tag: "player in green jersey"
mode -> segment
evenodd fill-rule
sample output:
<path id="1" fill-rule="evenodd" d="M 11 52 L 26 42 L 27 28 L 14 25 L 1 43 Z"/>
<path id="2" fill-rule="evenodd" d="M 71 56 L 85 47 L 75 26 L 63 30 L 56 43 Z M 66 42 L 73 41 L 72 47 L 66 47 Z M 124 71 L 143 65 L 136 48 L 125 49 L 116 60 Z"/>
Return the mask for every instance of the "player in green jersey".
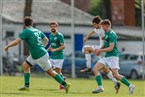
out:
<path id="1" fill-rule="evenodd" d="M 57 26 L 58 28 L 58 23 L 55 21 L 53 21 L 50 23 L 51 33 L 49 36 L 50 44 L 50 48 L 49 46 L 48 51 L 51 51 L 52 53 L 51 58 L 50 56 L 50 61 L 52 65 L 54 70 L 59 74 L 60 74 L 63 79 L 65 80 L 65 78 L 62 73 L 61 70 L 63 65 L 64 57 L 64 50 L 65 46 L 64 42 L 64 38 L 63 33 L 62 35 L 59 31 L 58 33 Z M 64 89 L 64 86 L 60 84 L 60 89 Z"/>
<path id="2" fill-rule="evenodd" d="M 100 16 L 95 16 L 93 20 L 92 21 L 92 25 L 93 23 L 94 30 L 92 31 L 83 39 L 84 43 L 87 42 L 87 41 L 89 37 L 94 35 L 96 33 L 99 37 L 100 44 L 99 46 L 97 45 L 88 45 L 83 47 L 83 52 L 85 55 L 87 68 L 80 70 L 81 73 L 85 72 L 89 72 L 93 71 L 91 69 L 91 54 L 93 54 L 95 50 L 96 49 L 100 49 L 102 46 L 104 42 L 102 41 L 104 41 L 103 36 L 104 38 L 105 33 L 101 26 L 101 24 L 100 24 L 102 20 Z M 102 69 L 104 73 L 108 76 L 108 78 L 112 80 L 115 86 L 116 92 L 117 94 L 120 88 L 120 84 L 121 85 L 113 76 L 111 71 L 110 71 L 108 67 Z"/>
<path id="3" fill-rule="evenodd" d="M 5 47 L 6 52 L 10 47 L 12 47 L 18 45 L 21 41 L 22 40 L 26 41 L 27 44 L 30 52 L 30 54 L 27 59 L 23 62 L 22 67 L 23 65 L 24 75 L 24 80 L 25 82 L 24 87 L 19 88 L 18 90 L 25 91 L 29 91 L 30 89 L 29 90 L 30 78 L 30 67 L 36 64 L 38 64 L 43 70 L 47 72 L 47 74 L 53 77 L 54 79 L 65 87 L 66 93 L 68 93 L 70 87 L 70 83 L 65 82 L 64 79 L 62 79 L 60 75 L 53 71 L 52 67 L 51 69 L 51 64 L 49 60 L 49 56 L 46 49 L 45 48 L 45 47 L 48 43 L 48 38 L 39 30 L 31 26 L 33 26 L 33 19 L 31 17 L 27 16 L 24 19 L 25 29 L 20 33 L 19 37 L 10 43 L 6 46 Z"/>
<path id="4" fill-rule="evenodd" d="M 135 86 L 129 82 L 126 78 L 118 73 L 119 68 L 120 70 L 119 63 L 119 53 L 117 47 L 117 36 L 115 32 L 111 29 L 111 24 L 110 20 L 106 19 L 102 21 L 101 22 L 102 27 L 105 32 L 104 40 L 104 44 L 102 48 L 100 49 L 96 49 L 95 51 L 96 55 L 98 55 L 102 52 L 106 52 L 106 53 L 105 57 L 101 58 L 96 64 L 93 69 L 93 71 L 96 77 L 96 80 L 98 84 L 98 88 L 95 90 L 91 92 L 94 93 L 99 93 L 104 91 L 104 88 L 102 86 L 102 81 L 101 77 L 99 73 L 99 71 L 105 67 L 106 66 L 110 68 L 114 77 L 119 80 L 124 84 L 128 86 L 129 88 L 129 93 L 132 94 L 134 90 Z"/>

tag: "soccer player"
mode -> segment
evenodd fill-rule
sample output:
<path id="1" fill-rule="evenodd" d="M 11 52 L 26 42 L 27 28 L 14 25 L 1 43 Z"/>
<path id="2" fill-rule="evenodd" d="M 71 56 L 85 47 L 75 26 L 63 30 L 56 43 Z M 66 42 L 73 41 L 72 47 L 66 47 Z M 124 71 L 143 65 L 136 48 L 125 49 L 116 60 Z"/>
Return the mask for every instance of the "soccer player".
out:
<path id="1" fill-rule="evenodd" d="M 50 23 L 51 33 L 49 36 L 50 42 L 50 48 L 49 46 L 48 51 L 51 51 L 52 53 L 51 58 L 50 56 L 50 61 L 54 69 L 57 73 L 61 75 L 61 76 L 65 81 L 65 78 L 62 73 L 61 70 L 63 65 L 64 57 L 64 50 L 65 46 L 64 41 L 64 37 L 62 33 L 61 35 L 61 33 L 57 31 L 58 23 L 55 21 L 53 21 Z M 60 84 L 60 89 L 64 89 L 64 86 Z"/>
<path id="2" fill-rule="evenodd" d="M 91 92 L 94 93 L 99 93 L 104 91 L 104 89 L 102 85 L 101 74 L 100 76 L 99 70 L 103 69 L 106 66 L 108 66 L 111 70 L 114 77 L 119 80 L 124 84 L 129 87 L 129 93 L 132 94 L 134 90 L 135 86 L 129 82 L 126 78 L 118 73 L 119 68 L 120 70 L 119 63 L 119 53 L 117 47 L 117 36 L 115 32 L 111 29 L 111 24 L 110 20 L 106 19 L 101 22 L 102 29 L 105 31 L 104 42 L 103 48 L 99 49 L 96 49 L 95 51 L 96 55 L 98 55 L 102 52 L 106 52 L 106 53 L 105 57 L 101 58 L 96 64 L 93 69 L 93 71 L 96 77 L 96 80 L 98 84 L 98 88 L 95 90 Z"/>
<path id="3" fill-rule="evenodd" d="M 99 37 L 100 43 L 100 45 L 98 46 L 91 45 L 89 46 L 84 46 L 83 51 L 83 52 L 85 55 L 86 60 L 87 62 L 86 61 L 87 68 L 86 68 L 82 70 L 79 71 L 83 73 L 84 72 L 91 72 L 91 53 L 94 53 L 95 48 L 96 49 L 100 49 L 103 45 L 104 41 L 103 40 L 104 35 L 105 35 L 104 31 L 101 27 L 101 24 L 100 23 L 102 19 L 101 20 L 100 16 L 96 16 L 92 21 L 93 27 L 94 25 L 94 30 L 92 31 L 85 37 L 83 41 L 86 42 L 88 38 L 96 33 Z M 113 76 L 111 71 L 106 67 L 107 68 L 103 68 L 103 71 L 108 77 L 110 79 L 114 82 L 116 91 L 117 94 L 120 88 L 120 84 Z"/>
<path id="4" fill-rule="evenodd" d="M 93 27 L 94 25 L 94 30 L 89 33 L 83 40 L 84 43 L 87 42 L 88 38 L 95 34 L 96 33 L 99 37 L 100 44 L 98 46 L 92 45 L 90 45 L 84 46 L 82 50 L 85 55 L 86 61 L 86 67 L 88 67 L 82 70 L 79 71 L 82 72 L 91 72 L 91 53 L 93 53 L 95 49 L 100 49 L 102 47 L 104 34 L 103 28 L 102 30 L 100 23 L 101 21 L 102 20 L 100 16 L 97 16 L 93 18 L 95 19 L 92 20 Z"/>
<path id="5" fill-rule="evenodd" d="M 28 16 L 27 15 L 24 19 L 25 29 L 20 33 L 19 37 L 10 43 L 6 46 L 5 47 L 5 51 L 6 51 L 11 47 L 18 45 L 21 41 L 22 40 L 26 41 L 27 44 L 30 51 L 30 54 L 27 59 L 23 62 L 22 67 L 23 65 L 24 75 L 24 80 L 25 82 L 24 87 L 19 88 L 18 90 L 23 91 L 28 91 L 30 90 L 29 86 L 30 82 L 30 67 L 36 64 L 38 64 L 43 70 L 47 72 L 47 74 L 53 77 L 57 82 L 61 84 L 65 87 L 66 93 L 70 92 L 69 91 L 70 86 L 71 84 L 64 81 L 65 80 L 61 78 L 61 76 L 52 70 L 50 61 L 49 60 L 49 56 L 46 49 L 45 48 L 45 47 L 48 43 L 48 38 L 39 30 L 31 26 L 33 26 L 33 21 L 32 17 Z"/>

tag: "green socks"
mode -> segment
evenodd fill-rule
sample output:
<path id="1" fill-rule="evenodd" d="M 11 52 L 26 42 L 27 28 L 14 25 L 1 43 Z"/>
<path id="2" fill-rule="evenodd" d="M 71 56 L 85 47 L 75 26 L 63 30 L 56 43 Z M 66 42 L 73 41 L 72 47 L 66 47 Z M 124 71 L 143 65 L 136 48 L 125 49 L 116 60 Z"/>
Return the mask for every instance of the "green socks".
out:
<path id="1" fill-rule="evenodd" d="M 121 80 L 122 83 L 129 87 L 130 85 L 130 83 L 124 76 Z"/>
<path id="2" fill-rule="evenodd" d="M 24 75 L 25 87 L 29 87 L 30 77 L 30 73 L 24 73 Z"/>
<path id="3" fill-rule="evenodd" d="M 61 75 L 60 75 L 63 80 L 65 81 L 65 76 Z"/>
<path id="4" fill-rule="evenodd" d="M 97 75 L 99 76 L 96 76 L 96 81 L 98 85 L 98 86 L 102 86 L 102 79 L 101 75 Z"/>
<path id="5" fill-rule="evenodd" d="M 55 74 L 57 75 L 54 77 L 55 80 L 64 86 L 68 85 L 66 83 L 66 81 L 65 83 L 63 79 L 59 74 Z"/>

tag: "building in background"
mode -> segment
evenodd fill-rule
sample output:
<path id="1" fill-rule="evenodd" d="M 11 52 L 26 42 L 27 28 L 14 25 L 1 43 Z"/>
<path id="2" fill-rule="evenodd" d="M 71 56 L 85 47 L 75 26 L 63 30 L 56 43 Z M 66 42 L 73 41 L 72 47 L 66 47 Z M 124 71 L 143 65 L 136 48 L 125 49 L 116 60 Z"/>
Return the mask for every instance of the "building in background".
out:
<path id="1" fill-rule="evenodd" d="M 33 0 L 32 5 L 32 16 L 34 20 L 34 26 L 37 28 L 41 30 L 48 36 L 50 32 L 50 29 L 48 25 L 50 21 L 54 20 L 58 21 L 59 25 L 59 31 L 63 33 L 66 41 L 66 46 L 65 53 L 67 54 L 71 54 L 70 49 L 72 49 L 71 42 L 71 6 L 59 0 L 45 0 L 38 2 L 38 0 Z M 23 16 L 25 0 L 16 0 L 12 1 L 6 0 L 7 1 L 3 1 L 3 47 L 9 42 L 15 38 L 18 37 L 19 33 L 23 30 Z M 113 25 L 114 30 L 116 31 L 119 37 L 119 46 L 118 44 L 119 49 L 125 48 L 125 50 L 140 51 L 142 51 L 142 40 L 141 42 L 142 33 L 141 28 L 122 26 L 117 26 Z M 75 22 L 74 20 L 75 26 L 75 50 L 81 50 L 82 46 L 84 45 L 82 41 L 84 35 L 88 34 L 92 29 L 93 28 L 91 23 L 93 18 L 93 16 L 83 11 L 76 8 L 75 9 Z M 115 20 L 121 18 L 117 17 L 120 16 L 119 14 L 116 18 L 111 21 L 114 21 L 112 22 L 117 24 L 121 23 L 121 25 L 128 25 L 129 23 L 125 21 L 123 20 L 125 19 L 119 20 Z M 92 36 L 86 44 L 95 44 L 99 43 L 96 39 L 97 36 Z M 18 47 L 11 48 L 11 52 L 8 52 L 9 56 L 13 56 L 13 52 L 19 55 L 19 47 L 17 46 Z M 21 51 L 24 52 L 28 52 L 28 50 L 22 47 Z M 122 6 L 118 6 L 119 8 L 124 7 L 125 0 L 120 0 L 124 2 Z M 7 55 L 3 50 L 3 56 Z M 125 13 L 124 12 L 120 15 L 125 15 Z M 135 44 L 138 48 L 133 47 Z M 112 0 L 111 2 L 115 2 L 116 5 L 116 2 Z M 122 8 L 122 11 L 126 10 Z M 112 13 L 113 15 L 116 13 Z M 120 1 L 116 0 L 119 2 L 121 2 Z M 114 7 L 111 8 L 115 9 Z"/>
<path id="2" fill-rule="evenodd" d="M 102 4 L 98 6 L 101 6 L 102 12 L 102 18 L 107 18 L 111 20 L 114 26 L 115 25 L 130 26 L 136 26 L 136 18 L 134 17 L 136 17 L 135 13 L 136 15 L 135 8 L 135 0 L 97 0 L 103 3 L 100 3 Z M 74 0 L 75 2 L 75 7 L 83 11 L 88 12 L 88 10 L 90 7 L 92 2 L 96 1 L 95 0 Z M 70 5 L 71 5 L 71 0 L 60 0 L 62 1 Z M 96 14 L 98 10 L 99 9 L 96 9 Z M 96 3 L 98 2 L 94 2 Z"/>
<path id="3" fill-rule="evenodd" d="M 135 5 L 134 7 L 135 3 L 134 0 L 111 0 L 111 9 L 112 23 L 115 25 L 131 26 L 136 26 L 135 13 Z"/>
<path id="4" fill-rule="evenodd" d="M 91 0 L 74 0 L 75 2 L 74 6 L 79 9 L 83 11 L 87 12 L 91 3 Z M 70 5 L 71 5 L 71 0 L 61 0 L 61 1 L 66 3 Z"/>
<path id="5" fill-rule="evenodd" d="M 58 21 L 59 25 L 59 31 L 63 33 L 66 40 L 66 45 L 67 43 L 66 50 L 67 50 L 66 53 L 70 53 L 71 45 L 71 35 L 70 37 L 71 33 L 71 9 L 70 5 L 67 4 L 62 2 L 59 0 L 54 0 L 50 1 L 46 0 L 43 0 L 43 2 L 38 2 L 38 0 L 33 0 L 32 7 L 32 12 L 31 14 L 34 20 L 34 26 L 39 29 L 43 31 L 47 36 L 50 32 L 49 23 L 50 21 L 54 20 Z M 4 39 L 8 39 L 8 40 L 6 43 L 5 40 L 3 40 L 3 44 L 4 46 L 7 42 L 10 42 L 10 37 L 16 38 L 23 29 L 23 17 L 24 7 L 25 1 L 20 0 L 16 0 L 14 1 L 4 1 L 3 4 L 3 38 Z M 82 42 L 83 34 L 88 32 L 92 29 L 91 22 L 93 18 L 93 16 L 92 16 L 87 13 L 75 8 L 75 12 L 74 10 L 75 16 L 75 31 L 76 39 L 81 42 L 76 42 L 75 44 L 79 46 L 75 46 L 76 50 L 81 50 L 83 44 Z M 12 51 L 19 55 L 19 50 L 18 46 L 11 49 L 12 50 L 9 54 L 10 56 L 14 55 L 12 54 Z M 26 49 L 21 49 L 23 52 L 28 52 L 28 50 Z M 82 38 L 76 38 L 80 36 Z M 5 53 L 4 51 L 4 55 L 6 55 Z M 10 6 L 11 8 L 8 7 Z M 39 8 L 38 6 L 39 4 Z M 27 53 L 23 53 L 25 54 Z"/>

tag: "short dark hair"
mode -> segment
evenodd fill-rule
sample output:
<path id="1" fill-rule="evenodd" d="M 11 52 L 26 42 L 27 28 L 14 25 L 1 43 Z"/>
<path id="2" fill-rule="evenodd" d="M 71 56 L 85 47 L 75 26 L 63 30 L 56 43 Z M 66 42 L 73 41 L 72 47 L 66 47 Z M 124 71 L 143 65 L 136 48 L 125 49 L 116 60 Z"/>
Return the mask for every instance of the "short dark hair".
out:
<path id="1" fill-rule="evenodd" d="M 111 23 L 109 19 L 104 19 L 106 20 L 102 20 L 101 23 L 102 25 L 106 25 L 111 26 Z"/>
<path id="2" fill-rule="evenodd" d="M 48 24 L 51 25 L 49 26 L 54 25 L 58 26 L 58 23 L 55 21 L 53 21 Z"/>
<path id="3" fill-rule="evenodd" d="M 102 20 L 100 16 L 97 15 L 97 17 L 96 15 L 92 21 L 92 23 L 94 23 L 99 24 L 101 21 Z"/>
<path id="4" fill-rule="evenodd" d="M 25 16 L 24 21 L 25 26 L 32 26 L 33 25 L 33 21 L 32 17 L 28 16 Z"/>

